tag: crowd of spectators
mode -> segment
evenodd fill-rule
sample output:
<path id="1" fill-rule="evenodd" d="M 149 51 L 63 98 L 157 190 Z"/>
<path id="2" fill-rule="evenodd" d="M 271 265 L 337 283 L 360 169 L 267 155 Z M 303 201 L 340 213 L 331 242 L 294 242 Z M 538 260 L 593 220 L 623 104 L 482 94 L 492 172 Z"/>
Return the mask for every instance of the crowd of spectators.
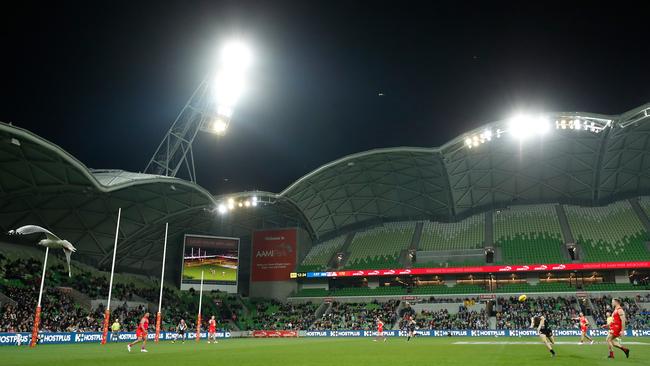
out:
<path id="1" fill-rule="evenodd" d="M 312 329 L 317 330 L 372 330 L 376 329 L 376 320 L 381 319 L 384 323 L 384 329 L 391 329 L 392 325 L 397 321 L 398 317 L 396 312 L 400 302 L 399 300 L 391 300 L 381 303 L 374 301 L 370 303 L 342 303 L 336 302 L 332 303 L 331 310 L 313 323 Z"/>
<path id="2" fill-rule="evenodd" d="M 309 329 L 311 325 L 315 320 L 315 313 L 319 305 L 310 302 L 298 304 L 286 303 L 279 302 L 275 300 L 265 300 L 254 304 L 255 308 L 250 319 L 246 319 L 239 323 L 242 330 L 258 329 L 279 330 L 294 330 Z"/>
<path id="3" fill-rule="evenodd" d="M 560 297 L 543 297 L 529 298 L 527 301 L 521 302 L 515 297 L 501 298 L 497 300 L 496 323 L 497 329 L 522 329 L 530 327 L 530 319 L 537 314 L 544 315 L 549 325 L 554 328 L 574 328 L 577 324 L 574 319 L 578 317 L 579 310 L 576 310 L 579 306 L 577 299 L 572 297 L 568 298 Z"/>
<path id="4" fill-rule="evenodd" d="M 622 303 L 621 305 L 625 312 L 627 321 L 627 327 L 637 329 L 646 329 L 650 328 L 650 311 L 640 308 L 636 301 L 643 302 L 639 300 L 646 300 L 650 297 L 640 297 L 634 298 L 626 297 L 621 299 Z M 607 312 L 613 312 L 612 301 L 612 297 L 608 296 L 605 296 L 591 299 L 593 310 L 593 316 L 598 326 L 606 324 Z"/>
<path id="5" fill-rule="evenodd" d="M 464 297 L 466 298 L 436 297 L 430 297 L 430 298 L 419 301 L 421 303 L 465 303 L 465 304 L 473 302 L 475 303 L 480 301 L 478 298 L 470 298 Z"/>
<path id="6" fill-rule="evenodd" d="M 56 262 L 48 267 L 42 304 L 41 319 L 41 330 L 46 331 L 99 331 L 103 325 L 104 309 L 102 305 L 94 309 L 83 307 L 76 303 L 70 295 L 70 289 L 74 289 L 90 299 L 104 299 L 108 292 L 108 282 L 104 273 L 87 271 L 73 266 L 73 275 L 69 278 L 67 268 Z M 13 301 L 6 301 L 0 305 L 0 332 L 16 331 L 21 332 L 31 332 L 42 270 L 42 262 L 33 258 L 22 258 L 10 259 L 0 253 L 0 292 Z M 112 309 L 111 318 L 119 320 L 124 330 L 134 330 L 137 326 L 137 322 L 146 311 L 147 304 L 158 304 L 159 288 L 151 287 L 139 287 L 134 283 L 114 283 L 112 295 L 114 303 L 121 304 L 116 308 Z M 193 290 L 182 292 L 165 287 L 163 293 L 163 330 L 172 330 L 180 319 L 185 319 L 189 326 L 195 327 L 198 304 L 198 294 Z M 208 316 L 203 320 L 206 324 L 209 316 L 216 315 L 219 328 L 229 328 L 228 320 L 236 321 L 241 307 L 229 296 L 215 292 L 204 294 L 203 314 Z M 135 305 L 128 306 L 127 301 L 135 301 Z"/>
<path id="7" fill-rule="evenodd" d="M 417 329 L 438 330 L 443 329 L 472 330 L 489 329 L 489 313 L 484 309 L 478 310 L 472 310 L 465 305 L 471 302 L 466 299 L 458 299 L 454 302 L 463 302 L 464 305 L 459 305 L 458 312 L 454 313 L 447 309 L 433 310 L 422 310 L 418 313 L 409 307 L 405 308 L 402 312 L 402 318 L 400 322 L 400 329 L 404 329 L 407 324 L 408 317 L 412 316 L 416 323 Z"/>
<path id="8" fill-rule="evenodd" d="M 408 304 L 398 315 L 399 300 L 364 303 L 333 303 L 323 316 L 316 317 L 319 304 L 308 303 L 296 304 L 267 300 L 251 303 L 246 310 L 234 295 L 211 292 L 204 295 L 202 313 L 205 328 L 210 315 L 216 315 L 219 329 L 228 329 L 230 320 L 242 330 L 259 329 L 294 330 L 304 329 L 321 330 L 375 330 L 378 317 L 385 323 L 385 329 L 391 329 L 400 320 L 399 327 L 404 328 L 404 314 L 412 314 L 419 329 L 489 329 L 489 315 L 486 310 L 471 310 L 477 299 L 471 298 L 429 298 L 425 303 L 462 303 L 456 313 L 445 310 L 413 312 Z M 91 299 L 103 299 L 108 292 L 108 282 L 104 273 L 74 267 L 72 277 L 68 277 L 67 267 L 55 262 L 48 270 L 42 304 L 41 329 L 45 331 L 101 331 L 105 311 L 102 305 L 93 309 L 81 306 L 71 297 L 69 287 Z M 12 300 L 0 304 L 0 332 L 31 332 L 43 263 L 33 258 L 9 259 L 0 253 L 0 292 Z M 542 313 L 553 328 L 573 328 L 582 305 L 575 297 L 535 297 L 522 302 L 513 297 L 498 299 L 494 308 L 497 329 L 529 328 L 531 316 Z M 135 330 L 138 321 L 149 305 L 158 303 L 159 288 L 152 286 L 146 287 L 127 282 L 114 284 L 113 298 L 118 307 L 112 310 L 111 320 L 118 319 L 125 331 Z M 163 330 L 173 330 L 180 319 L 184 319 L 190 328 L 194 328 L 198 306 L 198 294 L 193 290 L 183 292 L 165 287 L 163 293 Z M 650 301 L 650 294 L 633 298 L 623 298 L 623 304 L 630 328 L 650 329 L 650 312 L 646 303 Z M 599 326 L 606 322 L 606 312 L 611 310 L 611 296 L 591 299 L 594 319 Z M 155 324 L 155 315 L 152 311 L 151 325 Z"/>
<path id="9" fill-rule="evenodd" d="M 98 331 L 99 323 L 93 315 L 79 306 L 67 295 L 61 291 L 54 289 L 49 289 L 43 294 L 41 317 L 41 329 L 48 331 Z M 37 300 L 35 295 L 39 289 L 31 287 L 18 288 L 14 287 L 6 287 L 2 289 L 4 294 L 16 302 L 16 306 L 8 302 L 0 306 L 0 332 L 27 332 L 31 331 Z"/>

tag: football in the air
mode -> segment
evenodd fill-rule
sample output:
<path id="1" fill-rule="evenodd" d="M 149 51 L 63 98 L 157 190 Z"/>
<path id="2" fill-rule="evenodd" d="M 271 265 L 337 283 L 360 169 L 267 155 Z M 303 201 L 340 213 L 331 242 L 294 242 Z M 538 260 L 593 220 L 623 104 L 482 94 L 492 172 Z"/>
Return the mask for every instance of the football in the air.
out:
<path id="1" fill-rule="evenodd" d="M 527 295 L 523 294 L 519 296 L 518 300 L 521 302 L 522 302 L 526 301 L 527 297 Z"/>

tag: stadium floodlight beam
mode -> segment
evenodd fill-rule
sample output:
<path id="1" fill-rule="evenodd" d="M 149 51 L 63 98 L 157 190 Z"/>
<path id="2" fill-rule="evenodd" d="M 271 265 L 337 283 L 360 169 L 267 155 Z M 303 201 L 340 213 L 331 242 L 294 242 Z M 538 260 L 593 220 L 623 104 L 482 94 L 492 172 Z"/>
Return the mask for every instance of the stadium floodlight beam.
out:
<path id="1" fill-rule="evenodd" d="M 221 49 L 215 67 L 200 84 L 185 105 L 170 128 L 145 168 L 144 173 L 174 177 L 183 169 L 190 181 L 196 182 L 196 176 L 192 145 L 200 131 L 220 136 L 225 134 L 231 122 L 235 107 L 245 92 L 246 78 L 248 70 L 252 63 L 252 53 L 250 49 L 244 42 L 238 40 L 225 43 Z"/>
<path id="2" fill-rule="evenodd" d="M 550 129 L 548 120 L 543 116 L 535 116 L 523 114 L 518 114 L 510 119 L 508 122 L 508 132 L 515 138 L 519 140 L 524 140 L 532 136 L 546 134 Z"/>

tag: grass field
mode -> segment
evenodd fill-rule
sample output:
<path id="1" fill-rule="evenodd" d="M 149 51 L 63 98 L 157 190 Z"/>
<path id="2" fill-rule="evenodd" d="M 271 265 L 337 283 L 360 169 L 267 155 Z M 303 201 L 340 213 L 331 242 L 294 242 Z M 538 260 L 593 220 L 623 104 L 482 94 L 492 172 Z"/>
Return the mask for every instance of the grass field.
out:
<path id="1" fill-rule="evenodd" d="M 182 365 L 284 366 L 295 365 L 341 366 L 452 365 L 478 365 L 483 366 L 520 365 L 587 365 L 592 366 L 617 364 L 636 365 L 650 365 L 650 339 L 638 338 L 627 338 L 623 341 L 631 348 L 631 358 L 627 360 L 621 352 L 616 353 L 616 360 L 606 360 L 607 349 L 600 338 L 598 345 L 576 345 L 577 339 L 563 337 L 557 341 L 563 343 L 556 345 L 557 357 L 553 359 L 543 345 L 534 338 L 464 338 L 419 338 L 407 343 L 404 338 L 392 338 L 385 342 L 374 342 L 369 338 L 249 339 L 224 339 L 217 344 L 196 343 L 192 341 L 182 344 L 161 343 L 148 345 L 149 353 L 140 353 L 136 345 L 132 353 L 127 352 L 125 343 L 115 343 L 104 346 L 97 344 L 55 345 L 43 345 L 36 348 L 0 346 L 0 364 L 4 366 L 17 365 L 25 366 L 48 365 L 56 366 L 105 365 L 171 366 Z M 472 344 L 458 344 L 464 342 Z"/>
<path id="2" fill-rule="evenodd" d="M 230 281 L 235 282 L 237 279 L 237 270 L 232 268 L 223 267 L 218 265 L 212 264 L 205 264 L 207 265 L 189 266 L 185 266 L 183 272 L 183 279 L 200 280 L 201 276 L 201 271 L 204 270 L 204 281 Z M 214 269 L 215 271 L 214 276 L 209 269 Z"/>

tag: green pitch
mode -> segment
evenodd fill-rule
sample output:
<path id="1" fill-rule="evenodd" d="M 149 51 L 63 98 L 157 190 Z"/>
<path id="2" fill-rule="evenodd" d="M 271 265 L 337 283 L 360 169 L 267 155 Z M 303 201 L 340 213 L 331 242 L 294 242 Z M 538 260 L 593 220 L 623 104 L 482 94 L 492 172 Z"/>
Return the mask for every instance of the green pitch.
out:
<path id="1" fill-rule="evenodd" d="M 624 365 L 648 365 L 650 358 L 650 339 L 628 338 L 623 340 L 631 350 L 631 358 L 626 360 L 622 352 L 617 352 L 615 361 L 606 359 L 607 349 L 600 338 L 595 345 L 576 345 L 577 339 L 562 337 L 557 342 L 567 343 L 556 345 L 557 357 L 552 359 L 545 347 L 534 338 L 419 338 L 407 343 L 404 338 L 391 338 L 386 342 L 373 342 L 371 338 L 249 339 L 232 339 L 220 340 L 218 344 L 196 343 L 190 340 L 185 344 L 164 342 L 148 345 L 149 353 L 140 353 L 137 345 L 130 354 L 126 351 L 126 343 L 115 343 L 104 346 L 97 344 L 59 345 L 43 345 L 36 348 L 5 346 L 0 347 L 0 365 L 40 366 L 44 365 L 67 366 L 95 365 L 145 366 L 186 365 L 280 366 L 295 365 L 334 366 L 408 366 L 431 365 L 529 366 L 540 365 L 568 366 L 587 365 L 591 366 L 619 364 Z M 473 344 L 458 344 L 464 342 Z M 489 344 L 475 344 L 481 342 Z"/>
<path id="2" fill-rule="evenodd" d="M 200 280 L 201 276 L 201 271 L 204 271 L 204 280 L 209 281 L 229 281 L 236 282 L 237 278 L 237 270 L 232 268 L 223 267 L 218 265 L 212 264 L 205 264 L 207 265 L 191 266 L 185 266 L 183 273 L 183 279 Z M 213 275 L 211 271 L 212 270 L 216 271 Z"/>

